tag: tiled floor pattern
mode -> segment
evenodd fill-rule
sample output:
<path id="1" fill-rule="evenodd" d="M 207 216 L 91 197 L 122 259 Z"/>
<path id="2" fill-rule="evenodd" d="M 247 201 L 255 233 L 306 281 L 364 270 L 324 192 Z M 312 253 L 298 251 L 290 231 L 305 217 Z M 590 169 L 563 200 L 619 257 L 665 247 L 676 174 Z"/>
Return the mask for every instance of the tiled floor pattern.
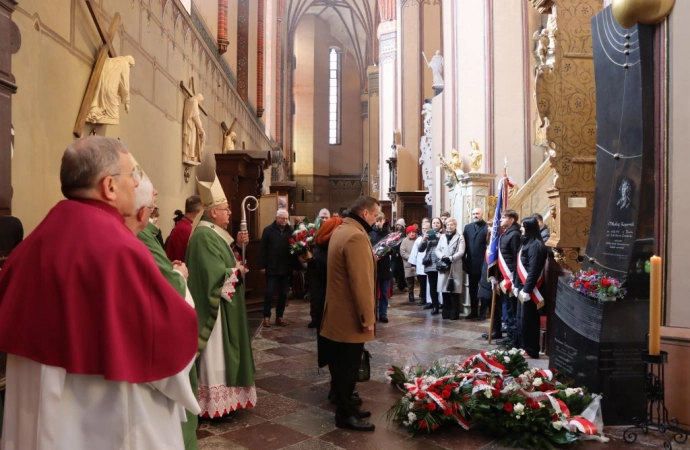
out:
<path id="1" fill-rule="evenodd" d="M 372 354 L 372 380 L 358 385 L 357 389 L 364 401 L 363 408 L 372 411 L 371 423 L 376 424 L 376 432 L 368 433 L 337 429 L 334 424 L 334 408 L 327 400 L 329 375 L 327 371 L 317 369 L 315 331 L 306 327 L 310 319 L 308 302 L 291 300 L 284 316 L 291 324 L 286 328 L 258 328 L 253 344 L 257 375 L 258 405 L 251 409 L 237 412 L 232 423 L 220 424 L 201 422 L 198 432 L 200 450 L 232 449 L 289 450 L 378 450 L 503 449 L 492 437 L 456 428 L 445 429 L 435 435 L 413 437 L 403 429 L 386 421 L 385 413 L 401 394 L 385 380 L 384 372 L 390 364 L 398 365 L 413 362 L 427 363 L 445 358 L 457 361 L 490 347 L 479 335 L 488 327 L 488 322 L 445 321 L 439 316 L 430 316 L 429 311 L 407 301 L 407 294 L 394 294 L 389 311 L 390 323 L 377 325 L 377 339 L 365 345 Z M 582 449 L 625 450 L 663 448 L 661 439 L 646 437 L 631 445 L 621 441 L 622 428 L 606 428 L 606 432 L 613 439 L 607 444 L 587 442 L 572 448 Z M 546 367 L 547 359 L 531 360 L 540 367 Z M 675 444 L 673 449 L 686 449 L 690 446 Z"/>

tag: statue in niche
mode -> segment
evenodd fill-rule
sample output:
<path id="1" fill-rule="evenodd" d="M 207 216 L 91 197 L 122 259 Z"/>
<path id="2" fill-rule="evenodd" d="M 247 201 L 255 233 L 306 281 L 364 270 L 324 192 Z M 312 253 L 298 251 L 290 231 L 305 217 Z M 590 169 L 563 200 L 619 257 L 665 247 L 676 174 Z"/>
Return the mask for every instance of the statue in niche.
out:
<path id="1" fill-rule="evenodd" d="M 428 67 L 432 70 L 433 76 L 433 82 L 432 87 L 437 88 L 444 86 L 443 76 L 442 78 L 443 66 L 444 60 L 439 51 L 437 50 L 431 60 L 427 62 Z"/>
<path id="2" fill-rule="evenodd" d="M 483 154 L 480 150 L 478 143 L 474 140 L 470 140 L 470 145 L 472 149 L 469 154 L 470 160 L 470 164 L 471 172 L 475 173 L 479 171 L 482 166 Z"/>
<path id="3" fill-rule="evenodd" d="M 534 32 L 532 39 L 537 42 L 536 54 L 539 60 L 541 66 L 547 65 L 549 45 L 550 45 L 550 37 L 547 29 L 543 28 L 545 29 L 538 30 Z"/>
<path id="4" fill-rule="evenodd" d="M 202 94 L 196 94 L 186 100 L 183 112 L 183 144 L 182 148 L 183 158 L 183 163 L 189 165 L 200 165 L 205 139 L 205 133 L 200 118 L 199 104 L 204 99 Z"/>
<path id="5" fill-rule="evenodd" d="M 123 56 L 106 59 L 93 99 L 86 117 L 86 121 L 90 123 L 103 124 L 119 124 L 119 105 L 124 102 L 125 112 L 129 112 L 130 102 L 130 86 L 129 82 L 130 68 L 135 65 L 135 59 L 131 56 Z"/>

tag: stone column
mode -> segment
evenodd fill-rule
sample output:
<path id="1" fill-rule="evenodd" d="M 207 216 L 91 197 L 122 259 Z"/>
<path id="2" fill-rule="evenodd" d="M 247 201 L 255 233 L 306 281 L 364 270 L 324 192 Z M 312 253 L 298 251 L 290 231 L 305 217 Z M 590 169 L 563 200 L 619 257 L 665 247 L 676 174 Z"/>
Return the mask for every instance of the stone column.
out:
<path id="1" fill-rule="evenodd" d="M 391 144 L 394 137 L 396 109 L 396 63 L 397 19 L 381 23 L 378 28 L 379 48 L 379 125 L 379 161 L 384 163 L 391 155 Z M 387 165 L 379 163 L 379 186 L 378 199 L 387 201 L 389 188 L 389 170 Z"/>

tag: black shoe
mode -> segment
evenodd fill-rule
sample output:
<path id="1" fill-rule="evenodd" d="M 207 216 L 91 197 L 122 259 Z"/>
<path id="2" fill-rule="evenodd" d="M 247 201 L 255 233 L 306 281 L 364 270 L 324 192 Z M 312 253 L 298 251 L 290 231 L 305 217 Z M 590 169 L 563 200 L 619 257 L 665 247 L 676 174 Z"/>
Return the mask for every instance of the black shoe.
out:
<path id="1" fill-rule="evenodd" d="M 316 325 L 314 321 L 313 320 L 306 326 L 309 328 L 316 328 Z"/>
<path id="2" fill-rule="evenodd" d="M 486 319 L 486 315 L 484 314 L 480 314 L 477 316 L 477 320 L 480 321 L 485 321 Z"/>
<path id="3" fill-rule="evenodd" d="M 354 391 L 351 397 L 351 401 L 353 405 L 358 406 L 362 405 L 363 402 L 358 393 Z M 330 391 L 328 395 L 328 399 L 332 404 L 336 404 L 337 402 L 336 398 L 333 392 L 334 391 Z"/>
<path id="4" fill-rule="evenodd" d="M 371 412 L 366 410 L 358 410 L 356 414 L 356 415 L 359 419 L 363 419 L 371 417 Z"/>
<path id="5" fill-rule="evenodd" d="M 422 309 L 429 310 L 427 309 L 432 309 L 433 307 L 433 305 L 429 303 L 430 304 L 425 304 L 424 308 Z"/>
<path id="6" fill-rule="evenodd" d="M 340 417 L 336 415 L 335 423 L 338 428 L 348 429 L 356 431 L 375 431 L 375 425 L 368 422 L 362 420 L 356 416 Z"/>
<path id="7" fill-rule="evenodd" d="M 431 307 L 433 308 L 431 312 L 431 315 L 437 315 L 441 312 L 440 311 L 438 307 Z"/>
<path id="8" fill-rule="evenodd" d="M 502 334 L 500 333 L 493 332 L 491 336 L 492 340 L 495 339 L 502 339 Z M 484 333 L 481 335 L 483 339 L 488 339 L 488 333 Z"/>
<path id="9" fill-rule="evenodd" d="M 232 423 L 234 420 L 232 416 L 230 415 L 226 415 L 221 417 L 207 418 L 208 417 L 204 418 L 203 419 L 212 421 L 210 422 L 216 424 L 225 423 Z"/>
<path id="10" fill-rule="evenodd" d="M 479 316 L 475 313 L 471 313 L 463 318 L 466 320 L 470 320 L 479 318 L 477 317 Z"/>
<path id="11" fill-rule="evenodd" d="M 452 316 L 451 315 L 450 320 L 456 321 L 460 319 L 460 316 Z"/>
<path id="12" fill-rule="evenodd" d="M 414 295 L 412 291 L 409 292 L 408 301 L 410 302 L 414 302 L 417 300 L 414 297 Z"/>
<path id="13" fill-rule="evenodd" d="M 512 342 L 513 341 L 509 338 L 505 338 L 503 339 L 498 339 L 492 342 L 492 343 L 496 345 L 500 345 L 508 347 L 513 347 Z"/>
<path id="14" fill-rule="evenodd" d="M 389 321 L 387 317 L 381 317 L 379 320 L 379 322 L 384 323 L 388 323 Z"/>
<path id="15" fill-rule="evenodd" d="M 442 319 L 448 319 L 450 318 L 450 314 L 446 313 L 447 312 L 442 312 Z"/>
<path id="16" fill-rule="evenodd" d="M 426 301 L 421 299 L 420 299 L 418 303 L 416 304 L 420 306 L 424 306 L 426 305 Z"/>

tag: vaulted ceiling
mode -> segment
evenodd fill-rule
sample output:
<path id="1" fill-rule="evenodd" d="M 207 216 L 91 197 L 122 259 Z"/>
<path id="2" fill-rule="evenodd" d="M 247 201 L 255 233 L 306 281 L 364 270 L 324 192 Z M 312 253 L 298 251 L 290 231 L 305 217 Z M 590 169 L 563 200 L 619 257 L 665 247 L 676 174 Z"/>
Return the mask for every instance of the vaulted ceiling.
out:
<path id="1" fill-rule="evenodd" d="M 347 51 L 353 54 L 358 64 L 362 87 L 366 83 L 366 68 L 376 62 L 377 49 L 376 30 L 378 19 L 377 0 L 287 0 L 287 12 L 288 36 L 291 41 L 302 17 L 306 14 L 314 14 L 330 25 L 331 35 L 341 43 Z"/>

